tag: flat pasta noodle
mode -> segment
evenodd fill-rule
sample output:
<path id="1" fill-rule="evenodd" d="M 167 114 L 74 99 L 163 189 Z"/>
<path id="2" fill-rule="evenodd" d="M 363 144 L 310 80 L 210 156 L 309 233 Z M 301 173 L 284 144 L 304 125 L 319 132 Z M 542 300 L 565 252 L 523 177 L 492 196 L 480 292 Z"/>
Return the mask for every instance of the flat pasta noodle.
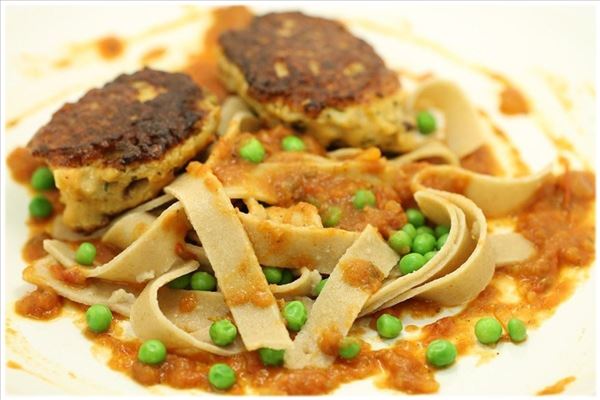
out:
<path id="1" fill-rule="evenodd" d="M 101 229 L 96 231 L 89 234 L 85 234 L 77 232 L 66 226 L 67 225 L 63 222 L 62 214 L 55 217 L 47 230 L 47 231 L 51 237 L 58 240 L 71 241 L 82 241 L 95 239 L 101 237 L 106 230 L 106 228 Z"/>
<path id="2" fill-rule="evenodd" d="M 494 251 L 496 267 L 500 267 L 526 261 L 535 255 L 536 251 L 535 245 L 528 240 L 522 235 L 516 232 L 490 233 L 489 240 Z"/>
<path id="3" fill-rule="evenodd" d="M 137 283 L 146 281 L 160 275 L 170 269 L 172 265 L 180 259 L 176 252 L 177 245 L 183 245 L 185 236 L 190 227 L 182 206 L 178 203 L 172 205 L 159 216 L 148 228 L 143 234 L 108 263 L 91 267 L 80 267 L 80 271 L 84 277 L 93 277 L 122 282 L 133 282 Z M 45 240 L 44 245 L 45 249 L 59 260 L 66 268 L 77 265 L 74 259 L 74 253 L 67 245 L 59 245 L 55 241 Z"/>
<path id="4" fill-rule="evenodd" d="M 395 158 L 388 161 L 388 167 L 394 168 L 398 166 L 407 164 L 422 160 L 431 159 L 437 159 L 442 161 L 446 164 L 456 166 L 460 165 L 460 161 L 457 155 L 446 146 L 439 142 L 430 142 L 410 152 Z"/>
<path id="5" fill-rule="evenodd" d="M 114 311 L 127 317 L 130 315 L 131 308 L 139 292 L 136 288 L 107 281 L 95 279 L 89 279 L 84 286 L 73 286 L 55 277 L 50 268 L 59 262 L 50 255 L 36 261 L 25 269 L 23 273 L 24 280 L 38 286 L 51 288 L 62 297 L 81 304 L 91 305 L 98 304 L 104 304 Z"/>
<path id="6" fill-rule="evenodd" d="M 133 330 L 141 340 L 158 339 L 169 348 L 187 350 L 204 351 L 223 356 L 231 355 L 241 352 L 244 348 L 239 338 L 228 346 L 220 347 L 213 344 L 210 339 L 208 329 L 212 320 L 222 318 L 226 316 L 223 299 L 218 296 L 202 296 L 203 302 L 189 312 L 185 319 L 178 314 L 182 311 L 173 306 L 173 297 L 177 296 L 179 292 L 166 296 L 172 296 L 162 301 L 162 310 L 160 297 L 166 294 L 159 292 L 163 286 L 172 280 L 196 270 L 198 265 L 196 260 L 177 265 L 170 271 L 149 282 L 131 307 L 130 323 Z M 190 331 L 183 329 L 188 327 Z M 189 325 L 192 320 L 194 324 Z"/>
<path id="7" fill-rule="evenodd" d="M 215 273 L 218 283 L 233 316 L 245 346 L 249 350 L 255 350 L 262 347 L 285 349 L 292 345 L 273 295 L 270 291 L 251 244 L 237 214 L 218 179 L 211 173 L 209 168 L 197 162 L 188 164 L 188 173 L 181 176 L 164 190 L 174 195 L 182 204 L 201 242 Z"/>
<path id="8" fill-rule="evenodd" d="M 273 206 L 266 208 L 266 218 L 272 221 L 284 224 L 290 224 L 295 226 L 314 227 L 322 228 L 323 226 L 318 210 L 314 205 L 304 202 L 300 202 L 286 208 Z"/>
<path id="9" fill-rule="evenodd" d="M 240 131 L 251 131 L 258 128 L 259 122 L 245 102 L 239 96 L 228 96 L 223 102 L 221 109 L 221 115 L 219 125 L 217 129 L 217 136 L 225 136 L 230 130 Z"/>
<path id="10" fill-rule="evenodd" d="M 414 191 L 429 187 L 462 194 L 470 199 L 489 217 L 502 217 L 519 210 L 529 202 L 538 189 L 551 174 L 551 168 L 547 167 L 538 173 L 530 176 L 513 178 L 491 176 L 477 173 L 454 166 L 428 166 L 413 176 L 412 187 Z"/>
<path id="11" fill-rule="evenodd" d="M 485 133 L 484 128 L 476 109 L 458 86 L 451 81 L 439 79 L 431 79 L 420 84 L 408 99 L 408 106 L 409 112 L 415 114 L 420 111 L 434 108 L 443 112 L 445 125 L 445 142 L 452 152 L 461 158 L 475 151 L 485 143 Z"/>
<path id="12" fill-rule="evenodd" d="M 140 237 L 143 233 L 147 231 L 157 218 L 147 212 L 131 212 L 114 222 L 102 236 L 102 241 L 122 249 L 127 247 Z"/>
<path id="13" fill-rule="evenodd" d="M 334 228 L 323 228 L 308 226 L 296 226 L 289 224 L 285 224 L 259 218 L 254 215 L 239 213 L 240 218 L 261 264 L 277 267 L 292 268 L 300 268 L 305 267 L 316 270 L 324 274 L 330 274 L 339 259 L 358 236 L 358 233 Z"/>
<path id="14" fill-rule="evenodd" d="M 466 219 L 466 223 L 475 246 L 465 261 L 454 270 L 438 278 L 411 289 L 382 304 L 378 309 L 387 308 L 414 297 L 418 297 L 432 300 L 443 306 L 454 306 L 465 303 L 473 299 L 484 290 L 491 280 L 495 270 L 494 252 L 487 235 L 487 222 L 481 210 L 469 199 L 461 195 L 440 191 L 432 191 L 438 196 L 450 201 L 464 212 Z"/>
<path id="15" fill-rule="evenodd" d="M 315 301 L 305 324 L 297 335 L 292 348 L 285 353 L 284 359 L 286 368 L 295 369 L 310 367 L 328 367 L 334 360 L 336 355 L 324 348 L 323 341 L 334 341 L 342 338 L 347 334 L 364 304 L 398 261 L 398 256 L 381 237 L 376 229 L 368 225 L 340 259 L 330 276 L 328 281 Z M 337 344 L 333 343 L 332 347 L 335 348 Z"/>
<path id="16" fill-rule="evenodd" d="M 360 314 L 365 315 L 382 308 L 383 304 L 387 304 L 410 289 L 450 272 L 457 268 L 470 254 L 475 246 L 469 231 L 464 213 L 457 207 L 447 200 L 439 196 L 434 191 L 426 190 L 415 193 L 415 200 L 425 215 L 436 224 L 447 225 L 451 227 L 445 244 L 436 254 L 433 258 L 417 271 L 388 280 L 380 289 L 369 298 Z"/>

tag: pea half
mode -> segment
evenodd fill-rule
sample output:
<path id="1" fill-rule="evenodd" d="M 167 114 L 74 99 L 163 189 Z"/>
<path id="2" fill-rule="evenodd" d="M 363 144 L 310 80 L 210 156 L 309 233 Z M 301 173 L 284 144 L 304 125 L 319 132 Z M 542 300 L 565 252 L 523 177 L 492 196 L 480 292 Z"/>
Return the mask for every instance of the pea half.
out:
<path id="1" fill-rule="evenodd" d="M 525 323 L 521 320 L 517 318 L 513 318 L 508 321 L 507 328 L 510 339 L 514 342 L 520 342 L 524 341 L 527 337 L 527 329 Z"/>
<path id="2" fill-rule="evenodd" d="M 51 170 L 47 167 L 38 167 L 34 172 L 32 176 L 30 181 L 31 185 L 35 190 L 42 191 L 53 189 L 55 186 L 55 182 L 53 174 Z"/>
<path id="3" fill-rule="evenodd" d="M 266 154 L 265 149 L 260 141 L 256 138 L 252 138 L 245 142 L 243 146 L 240 148 L 239 153 L 242 158 L 250 162 L 257 164 L 263 161 Z"/>
<path id="4" fill-rule="evenodd" d="M 400 271 L 403 275 L 406 275 L 416 271 L 425 265 L 427 260 L 423 254 L 417 253 L 410 253 L 403 256 L 398 263 L 398 267 Z"/>
<path id="5" fill-rule="evenodd" d="M 214 291 L 216 287 L 216 278 L 212 275 L 208 273 L 203 271 L 192 273 L 190 286 L 194 290 L 207 291 Z"/>
<path id="6" fill-rule="evenodd" d="M 158 364 L 163 362 L 166 358 L 167 351 L 165 345 L 159 340 L 155 339 L 151 339 L 144 342 L 139 349 L 138 354 L 138 360 L 143 363 L 153 365 Z"/>
<path id="7" fill-rule="evenodd" d="M 359 355 L 361 351 L 360 343 L 357 339 L 353 338 L 344 338 L 341 342 L 339 348 L 338 353 L 341 358 L 348 359 L 352 359 Z"/>
<path id="8" fill-rule="evenodd" d="M 284 358 L 284 350 L 279 350 L 268 348 L 260 348 L 258 351 L 261 362 L 266 366 L 278 366 L 283 364 Z"/>
<path id="9" fill-rule="evenodd" d="M 89 330 L 95 333 L 101 333 L 106 332 L 109 328 L 113 318 L 111 310 L 106 305 L 100 304 L 95 304 L 88 308 L 85 315 L 87 324 Z"/>
<path id="10" fill-rule="evenodd" d="M 395 232 L 389 237 L 388 241 L 388 245 L 395 251 L 400 255 L 403 255 L 409 253 L 411 249 L 412 241 L 413 241 L 410 235 L 402 230 L 400 230 Z"/>
<path id="11" fill-rule="evenodd" d="M 486 317 L 481 319 L 476 323 L 475 328 L 475 334 L 479 342 L 487 345 L 494 344 L 498 342 L 502 335 L 502 327 L 500 323 L 494 318 L 490 317 Z"/>
<path id="12" fill-rule="evenodd" d="M 386 339 L 391 339 L 395 338 L 399 335 L 403 328 L 402 323 L 400 319 L 390 314 L 383 314 L 376 320 L 376 325 L 379 336 Z"/>
<path id="13" fill-rule="evenodd" d="M 226 346 L 230 344 L 234 341 L 237 336 L 237 328 L 230 320 L 224 319 L 212 323 L 211 327 L 209 329 L 209 334 L 212 342 L 218 346 Z"/>
<path id="14" fill-rule="evenodd" d="M 414 208 L 410 208 L 405 211 L 407 218 L 408 222 L 416 228 L 418 228 L 424 225 L 425 225 L 425 217 L 421 211 L 417 209 Z"/>
<path id="15" fill-rule="evenodd" d="M 301 152 L 305 150 L 305 145 L 301 138 L 298 137 L 293 135 L 285 136 L 282 140 L 281 145 L 284 151 L 291 152 Z"/>
<path id="16" fill-rule="evenodd" d="M 428 363 L 435 367 L 440 368 L 445 367 L 452 364 L 455 360 L 457 354 L 457 350 L 455 345 L 451 342 L 447 340 L 443 339 L 436 339 L 431 342 L 428 346 L 426 352 L 426 358 Z"/>
<path id="17" fill-rule="evenodd" d="M 342 211 L 340 207 L 335 206 L 331 206 L 325 210 L 322 216 L 322 222 L 325 227 L 330 227 L 337 226 L 341 220 L 342 215 Z"/>
<path id="18" fill-rule="evenodd" d="M 37 195 L 33 197 L 28 206 L 30 214 L 33 218 L 40 219 L 46 218 L 50 216 L 53 211 L 53 207 L 51 203 L 45 196 L 41 195 Z"/>
<path id="19" fill-rule="evenodd" d="M 435 131 L 437 126 L 436 120 L 434 116 L 430 112 L 426 111 L 420 111 L 416 117 L 417 127 L 420 133 L 427 135 Z"/>
<path id="20" fill-rule="evenodd" d="M 321 279 L 314 288 L 313 293 L 315 296 L 319 296 L 321 292 L 326 284 L 328 280 L 328 278 Z"/>
<path id="21" fill-rule="evenodd" d="M 93 265 L 94 260 L 97 252 L 96 248 L 93 244 L 88 242 L 85 242 L 80 244 L 75 254 L 75 259 L 78 263 L 82 265 L 89 266 Z"/>
<path id="22" fill-rule="evenodd" d="M 368 206 L 374 207 L 376 204 L 376 198 L 374 193 L 370 190 L 365 189 L 361 189 L 356 191 L 354 195 L 352 200 L 353 206 L 357 209 L 361 210 Z"/>
<path id="23" fill-rule="evenodd" d="M 226 390 L 230 388 L 235 384 L 236 380 L 236 376 L 235 372 L 229 365 L 222 363 L 215 363 L 210 369 L 208 375 L 208 379 L 211 385 L 217 389 L 222 390 Z"/>
<path id="24" fill-rule="evenodd" d="M 283 315 L 287 323 L 288 329 L 292 331 L 299 331 L 305 323 L 307 319 L 307 313 L 306 306 L 302 302 L 298 300 L 294 300 L 286 304 L 283 310 Z"/>

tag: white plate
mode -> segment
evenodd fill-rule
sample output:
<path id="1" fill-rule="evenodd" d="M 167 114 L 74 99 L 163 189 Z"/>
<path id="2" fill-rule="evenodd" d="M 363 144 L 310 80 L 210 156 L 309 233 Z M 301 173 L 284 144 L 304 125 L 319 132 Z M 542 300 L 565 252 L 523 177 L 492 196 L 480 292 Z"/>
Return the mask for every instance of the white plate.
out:
<path id="1" fill-rule="evenodd" d="M 477 105 L 488 112 L 499 126 L 507 132 L 522 151 L 525 159 L 535 170 L 554 158 L 555 152 L 538 125 L 526 118 L 505 118 L 497 112 L 497 83 L 416 40 L 423 37 L 443 45 L 462 58 L 500 71 L 524 88 L 556 135 L 564 136 L 575 142 L 590 162 L 594 163 L 595 99 L 593 94 L 595 65 L 594 6 L 525 6 L 340 3 L 328 4 L 257 4 L 257 12 L 285 8 L 303 9 L 307 12 L 346 19 L 354 31 L 374 45 L 392 67 L 400 67 L 419 72 L 431 71 L 457 81 Z M 155 64 L 156 68 L 175 69 L 184 62 L 188 53 L 198 47 L 201 32 L 206 26 L 206 12 L 179 5 L 129 5 L 43 6 L 31 5 L 3 7 L 6 44 L 3 48 L 3 134 L 3 159 L 12 148 L 25 143 L 63 102 L 76 99 L 89 88 L 106 82 L 119 73 L 138 69 L 140 55 L 157 45 L 168 46 L 168 55 Z M 136 394 L 177 392 L 167 387 L 145 388 L 107 367 L 69 317 L 47 322 L 36 322 L 14 316 L 13 301 L 30 288 L 20 277 L 24 265 L 19 252 L 27 236 L 26 221 L 28 196 L 25 189 L 6 178 L 6 169 L 3 165 L 4 202 L 2 264 L 5 323 L 18 333 L 9 335 L 4 345 L 2 368 L 9 359 L 20 363 L 26 370 L 6 369 L 6 389 L 9 394 Z M 474 357 L 462 357 L 454 367 L 436 374 L 441 394 L 532 394 L 564 377 L 577 377 L 564 393 L 591 394 L 595 391 L 595 311 L 593 267 L 591 275 L 542 327 L 531 332 L 527 342 L 519 346 L 500 344 L 497 349 L 499 356 L 478 367 Z M 86 42 L 107 34 L 138 38 L 131 41 L 124 56 L 112 62 L 100 61 L 90 49 L 70 68 L 58 70 L 50 66 L 68 52 L 70 44 Z M 335 393 L 342 395 L 370 394 L 375 390 L 368 380 L 345 386 Z M 188 23 L 158 34 L 136 35 L 149 29 L 178 19 L 187 14 Z M 574 107 L 567 112 L 549 82 L 550 78 L 563 85 Z M 5 122 L 23 116 L 12 129 L 5 129 Z M 369 21 L 387 29 L 374 29 Z"/>

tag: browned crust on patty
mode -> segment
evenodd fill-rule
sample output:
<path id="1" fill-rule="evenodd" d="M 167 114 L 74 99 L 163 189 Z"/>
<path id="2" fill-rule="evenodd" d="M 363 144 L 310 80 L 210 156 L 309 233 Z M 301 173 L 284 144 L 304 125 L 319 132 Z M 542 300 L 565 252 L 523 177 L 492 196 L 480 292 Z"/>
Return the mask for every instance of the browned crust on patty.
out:
<path id="1" fill-rule="evenodd" d="M 45 159 L 53 167 L 78 167 L 91 164 L 122 169 L 143 162 L 160 159 L 169 149 L 184 141 L 198 130 L 209 110 L 201 104 L 206 95 L 186 74 L 165 72 L 149 69 L 145 69 L 131 74 L 123 74 L 101 88 L 90 90 L 76 103 L 68 103 L 55 112 L 50 122 L 41 128 L 30 141 L 28 145 L 33 155 Z"/>
<path id="2" fill-rule="evenodd" d="M 269 13 L 253 19 L 248 28 L 226 32 L 218 38 L 224 55 L 241 70 L 248 84 L 248 95 L 261 102 L 282 101 L 294 109 L 302 112 L 311 117 L 316 117 L 324 109 L 329 107 L 340 108 L 393 94 L 399 87 L 398 75 L 386 68 L 383 61 L 368 43 L 352 35 L 341 23 L 327 19 L 307 16 L 299 12 Z"/>

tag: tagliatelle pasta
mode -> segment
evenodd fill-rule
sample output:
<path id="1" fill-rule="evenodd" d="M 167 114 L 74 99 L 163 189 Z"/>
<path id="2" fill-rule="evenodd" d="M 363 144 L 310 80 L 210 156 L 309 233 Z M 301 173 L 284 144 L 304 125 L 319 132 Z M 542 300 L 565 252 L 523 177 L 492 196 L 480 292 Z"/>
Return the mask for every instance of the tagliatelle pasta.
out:
<path id="1" fill-rule="evenodd" d="M 470 154 L 485 143 L 485 138 L 482 125 L 475 108 L 459 87 L 451 81 L 439 79 L 432 79 L 420 84 L 408 99 L 408 108 L 413 112 L 430 109 L 435 109 L 443 111 L 445 127 L 445 136 L 444 141 L 453 153 L 460 157 Z"/>
<path id="2" fill-rule="evenodd" d="M 188 319 L 177 318 L 178 309 L 172 306 L 172 302 L 163 300 L 163 307 L 161 308 L 159 297 L 159 291 L 163 285 L 180 276 L 193 271 L 197 268 L 197 264 L 194 260 L 183 264 L 175 266 L 172 270 L 149 282 L 132 306 L 130 319 L 132 327 L 137 336 L 144 339 L 159 339 L 168 346 L 173 348 L 193 350 L 201 350 L 221 355 L 230 355 L 243 351 L 243 346 L 239 340 L 226 348 L 217 346 L 211 343 L 208 332 L 208 328 L 212 320 L 226 316 L 222 298 L 215 296 L 211 298 L 204 297 L 195 309 L 188 312 Z M 193 319 L 194 323 L 190 325 L 189 321 Z M 187 327 L 190 331 L 183 329 Z"/>
<path id="3" fill-rule="evenodd" d="M 475 173 L 461 168 L 450 166 L 431 166 L 422 170 L 414 176 L 413 185 L 414 190 L 426 187 L 430 187 L 463 194 L 473 201 L 481 208 L 486 216 L 493 217 L 500 217 L 519 210 L 525 206 L 545 180 L 551 173 L 551 167 L 547 168 L 534 175 L 516 178 L 497 177 Z"/>
<path id="4" fill-rule="evenodd" d="M 383 280 L 398 261 L 398 256 L 387 245 L 373 227 L 368 226 L 339 260 L 332 272 L 326 285 L 312 307 L 311 312 L 306 323 L 294 340 L 293 347 L 285 353 L 285 366 L 294 369 L 308 367 L 325 367 L 331 364 L 336 356 L 339 342 L 346 335 L 367 299 L 378 290 Z"/>
<path id="5" fill-rule="evenodd" d="M 74 286 L 58 278 L 52 273 L 51 268 L 56 267 L 62 268 L 60 263 L 56 259 L 49 255 L 37 261 L 28 267 L 23 274 L 25 280 L 33 284 L 43 287 L 49 287 L 64 297 L 75 302 L 88 305 L 99 304 L 105 304 L 113 310 L 124 316 L 128 317 L 132 306 L 139 292 L 136 288 L 112 282 L 97 280 L 92 280 L 83 286 Z"/>
<path id="6" fill-rule="evenodd" d="M 238 327 L 241 336 L 247 349 L 252 350 L 264 347 L 283 349 L 288 348 L 291 344 L 274 298 L 270 291 L 245 231 L 222 188 L 221 184 L 208 168 L 198 163 L 191 163 L 187 174 L 179 178 L 165 189 L 181 201 L 210 261 L 226 301 L 229 306 Z M 220 245 L 226 241 L 230 243 L 227 248 Z M 270 335 L 265 335 L 263 330 L 268 327 Z"/>
<path id="7" fill-rule="evenodd" d="M 392 305 L 416 296 L 435 301 L 442 305 L 451 306 L 465 303 L 476 297 L 487 285 L 491 280 L 495 267 L 494 253 L 487 237 L 487 225 L 485 217 L 479 208 L 470 200 L 460 195 L 435 190 L 435 194 L 449 201 L 459 208 L 464 214 L 469 237 L 472 242 L 470 246 L 472 250 L 465 260 L 454 270 L 446 274 L 414 288 L 383 304 L 383 308 Z"/>

